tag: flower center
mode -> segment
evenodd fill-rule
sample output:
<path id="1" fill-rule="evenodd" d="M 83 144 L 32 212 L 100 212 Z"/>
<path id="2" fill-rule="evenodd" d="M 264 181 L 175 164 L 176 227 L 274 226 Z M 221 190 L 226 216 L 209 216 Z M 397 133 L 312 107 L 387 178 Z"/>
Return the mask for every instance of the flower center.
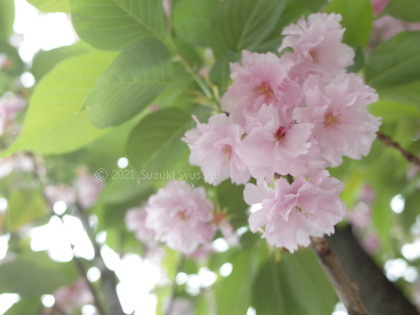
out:
<path id="1" fill-rule="evenodd" d="M 187 216 L 187 210 L 183 210 L 179 211 L 177 215 L 178 215 L 178 216 L 182 221 L 186 221 L 188 217 Z"/>
<path id="2" fill-rule="evenodd" d="M 340 117 L 339 115 L 335 115 L 331 113 L 327 113 L 324 118 L 325 120 L 324 122 L 326 126 L 331 126 L 333 127 L 341 124 L 341 122 L 339 118 Z"/>
<path id="3" fill-rule="evenodd" d="M 274 94 L 269 84 L 265 82 L 263 82 L 260 86 L 256 88 L 256 90 L 259 95 L 265 95 L 267 97 L 273 98 L 274 96 Z"/>
<path id="4" fill-rule="evenodd" d="M 311 50 L 309 53 L 310 57 L 311 55 L 312 61 L 316 64 L 320 63 L 319 62 L 318 52 L 315 50 Z"/>
<path id="5" fill-rule="evenodd" d="M 232 154 L 232 150 L 231 146 L 227 145 L 225 145 L 222 149 L 222 153 L 225 155 L 224 164 L 227 164 L 231 158 Z"/>
<path id="6" fill-rule="evenodd" d="M 280 126 L 276 132 L 275 135 L 275 139 L 278 141 L 283 141 L 285 136 L 286 136 L 287 130 L 284 126 Z"/>

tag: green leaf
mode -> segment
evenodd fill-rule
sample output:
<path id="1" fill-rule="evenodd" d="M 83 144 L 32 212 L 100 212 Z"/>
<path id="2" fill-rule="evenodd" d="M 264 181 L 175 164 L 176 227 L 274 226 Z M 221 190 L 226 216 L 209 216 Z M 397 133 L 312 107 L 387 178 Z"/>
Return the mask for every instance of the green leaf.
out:
<path id="1" fill-rule="evenodd" d="M 203 0 L 199 1 L 195 0 L 180 0 L 175 6 L 173 12 L 173 24 L 177 35 L 193 45 L 202 45 L 204 46 L 208 44 L 208 38 L 210 34 L 210 26 L 213 14 L 216 9 L 221 3 L 217 0 Z"/>
<path id="2" fill-rule="evenodd" d="M 46 13 L 57 12 L 59 12 L 70 13 L 69 0 L 27 0 L 28 2 L 34 6 L 39 10 Z"/>
<path id="3" fill-rule="evenodd" d="M 398 34 L 375 48 L 370 55 L 366 67 L 365 74 L 366 82 L 376 88 L 380 88 L 399 85 L 415 81 L 420 79 L 420 31 L 414 32 L 403 32 Z"/>
<path id="4" fill-rule="evenodd" d="M 167 36 L 166 31 L 165 18 L 162 5 L 162 1 L 154 0 L 70 0 L 71 10 L 73 23 L 76 30 L 80 37 L 93 46 L 100 49 L 111 50 L 118 50 L 137 40 L 152 36 L 164 40 Z"/>
<path id="5" fill-rule="evenodd" d="M 313 253 L 309 250 L 302 250 L 292 254 L 283 254 L 280 261 L 276 262 L 271 258 L 262 266 L 256 279 L 252 286 L 253 290 L 253 304 L 257 313 L 262 315 L 281 314 L 308 315 L 331 314 L 337 301 L 335 294 L 329 282 L 316 259 Z"/>
<path id="6" fill-rule="evenodd" d="M 24 64 L 20 57 L 16 48 L 10 45 L 4 40 L 3 41 L 0 37 L 0 54 L 5 54 L 7 58 L 7 64 L 2 67 L 1 71 L 3 71 L 9 75 L 13 77 L 19 76 L 24 70 Z"/>
<path id="7" fill-rule="evenodd" d="M 380 96 L 397 102 L 404 103 L 416 106 L 420 111 L 420 101 L 419 103 L 420 95 L 420 80 L 410 83 L 378 89 L 378 92 Z"/>
<path id="8" fill-rule="evenodd" d="M 36 54 L 34 58 L 31 66 L 30 71 L 34 76 L 37 82 L 45 75 L 49 72 L 60 62 L 71 57 L 82 55 L 87 53 L 92 52 L 92 48 L 86 44 L 82 42 L 78 42 L 78 43 L 70 46 L 66 46 L 46 51 L 41 51 Z"/>
<path id="9" fill-rule="evenodd" d="M 240 58 L 240 53 L 232 51 L 228 51 L 222 56 L 217 60 L 210 72 L 210 78 L 212 82 L 216 84 L 219 88 L 220 93 L 224 93 L 226 90 L 230 80 L 230 63 L 238 61 Z"/>
<path id="10" fill-rule="evenodd" d="M 248 309 L 251 305 L 251 298 L 252 284 L 257 268 L 258 263 L 257 260 L 258 256 L 252 250 L 239 252 L 231 262 L 233 266 L 232 274 L 218 282 L 214 288 L 216 296 L 216 304 L 217 314 L 224 315 L 232 314 L 237 315 L 246 314 Z"/>
<path id="11" fill-rule="evenodd" d="M 8 40 L 11 35 L 13 32 L 13 27 L 14 19 L 15 15 L 14 2 L 13 0 L 1 0 L 0 3 L 0 38 L 5 39 L 3 40 Z"/>
<path id="12" fill-rule="evenodd" d="M 286 0 L 262 0 L 258 1 L 252 0 L 225 0 L 216 12 L 212 22 L 210 38 L 211 45 L 216 56 L 220 56 L 229 50 L 240 51 L 244 49 L 252 50 L 256 50 L 259 46 L 271 32 L 276 25 L 278 17 L 280 16 L 286 4 Z"/>
<path id="13" fill-rule="evenodd" d="M 122 123 L 139 113 L 148 105 L 170 84 L 173 79 L 173 68 L 169 53 L 163 44 L 157 40 L 152 38 L 148 38 L 137 42 L 129 46 L 118 56 L 104 73 L 100 76 L 85 102 L 84 107 L 92 108 L 89 114 L 93 124 L 99 128 L 103 128 Z"/>
<path id="14" fill-rule="evenodd" d="M 43 307 L 39 298 L 24 298 L 17 303 L 13 305 L 10 309 L 9 308 L 5 314 L 6 315 L 13 315 L 32 314 L 38 314 L 42 313 Z"/>
<path id="15" fill-rule="evenodd" d="M 73 263 L 60 263 L 52 261 L 45 253 L 39 252 L 40 253 L 29 252 L 18 256 L 15 260 L 1 264 L 0 267 L 0 292 L 5 292 L 16 293 L 26 297 L 33 297 L 40 296 L 44 294 L 51 293 L 60 287 L 69 284 L 77 278 L 77 271 Z"/>
<path id="16" fill-rule="evenodd" d="M 244 185 L 237 186 L 229 182 L 231 180 L 227 180 L 222 183 L 216 187 L 217 191 L 218 199 L 221 209 L 227 208 L 227 213 L 231 218 L 231 223 L 236 229 L 247 224 L 248 216 L 246 212 L 248 205 L 244 202 L 243 195 Z"/>
<path id="17" fill-rule="evenodd" d="M 420 119 L 420 109 L 417 108 L 411 105 L 406 104 L 392 101 L 384 99 L 379 99 L 381 100 L 369 106 L 370 111 L 373 115 L 378 117 L 382 117 L 382 123 L 394 123 L 396 117 L 402 117 L 406 118 L 419 117 Z"/>
<path id="18" fill-rule="evenodd" d="M 343 41 L 351 46 L 355 46 L 366 47 L 369 41 L 373 18 L 373 9 L 370 0 L 359 0 L 355 1 L 349 0 L 334 0 L 329 3 L 326 9 L 328 13 L 334 12 L 342 15 L 342 19 L 341 24 L 346 28 L 344 35 Z"/>
<path id="19" fill-rule="evenodd" d="M 399 19 L 404 20 L 408 22 L 416 22 L 420 21 L 420 1 L 416 0 L 390 0 L 390 1 L 384 11 L 384 14 L 393 16 Z"/>
<path id="20" fill-rule="evenodd" d="M 187 130 L 193 126 L 193 121 L 191 116 L 182 111 L 175 109 L 163 109 L 147 116 L 142 120 L 132 132 L 129 138 L 127 147 L 128 157 L 132 162 L 138 171 L 140 180 L 157 182 L 155 181 L 161 181 L 165 182 L 172 179 L 178 179 L 188 168 L 187 162 L 189 153 L 187 145 L 181 141 L 181 138 Z"/>
<path id="21" fill-rule="evenodd" d="M 41 191 L 35 190 L 14 190 L 11 195 L 9 201 L 9 209 L 7 217 L 7 224 L 8 230 L 13 231 L 17 230 L 24 225 L 38 218 L 47 214 L 47 211 L 44 198 Z"/>
<path id="22" fill-rule="evenodd" d="M 36 88 L 30 102 L 22 132 L 16 143 L 4 154 L 9 154 L 21 150 L 29 150 L 46 154 L 59 154 L 76 150 L 86 145 L 102 135 L 104 131 L 94 128 L 89 121 L 87 112 L 80 112 L 80 107 L 97 78 L 109 64 L 116 54 L 110 53 L 96 52 L 64 60 L 47 75 L 43 79 Z"/>

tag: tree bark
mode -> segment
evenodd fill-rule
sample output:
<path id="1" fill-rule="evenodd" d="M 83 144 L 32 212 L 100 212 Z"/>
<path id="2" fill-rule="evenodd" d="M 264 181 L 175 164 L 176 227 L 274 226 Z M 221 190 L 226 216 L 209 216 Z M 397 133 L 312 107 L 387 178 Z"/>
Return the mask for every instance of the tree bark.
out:
<path id="1" fill-rule="evenodd" d="M 386 278 L 381 268 L 378 267 L 372 259 L 362 248 L 352 233 L 351 226 L 344 228 L 336 228 L 336 232 L 331 236 L 326 238 L 327 242 L 339 260 L 349 277 L 357 286 L 360 297 L 367 310 L 369 315 L 418 315 L 420 314 L 413 305 L 395 285 Z"/>

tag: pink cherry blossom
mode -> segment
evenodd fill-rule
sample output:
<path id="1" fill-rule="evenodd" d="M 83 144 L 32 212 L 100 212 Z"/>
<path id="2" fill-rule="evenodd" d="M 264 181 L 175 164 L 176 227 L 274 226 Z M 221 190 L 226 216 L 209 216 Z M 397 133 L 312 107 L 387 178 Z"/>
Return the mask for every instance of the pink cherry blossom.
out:
<path id="1" fill-rule="evenodd" d="M 241 143 L 241 138 L 244 132 L 240 126 L 231 122 L 229 118 L 224 114 L 219 114 L 211 117 L 208 124 L 201 124 L 195 116 L 194 117 L 197 123 L 197 128 L 188 131 L 182 140 L 187 143 L 191 151 L 189 162 L 193 165 L 200 166 L 205 175 L 205 180 L 211 184 L 217 185 L 224 180 L 230 177 L 233 183 L 240 184 L 246 183 L 250 179 L 250 174 L 242 160 L 238 154 L 238 149 Z M 209 176 L 214 173 L 217 176 Z"/>
<path id="2" fill-rule="evenodd" d="M 61 201 L 65 202 L 67 204 L 72 204 L 76 201 L 76 196 L 75 192 L 71 187 L 63 185 L 54 186 L 52 185 L 47 185 L 44 190 L 44 194 L 50 205 L 54 205 L 56 202 Z"/>
<path id="3" fill-rule="evenodd" d="M 342 42 L 344 30 L 340 25 L 341 17 L 339 14 L 335 14 L 316 13 L 310 15 L 307 19 L 303 18 L 296 23 L 284 28 L 282 33 L 285 37 L 279 50 L 281 51 L 288 47 L 293 48 L 293 54 L 289 55 L 297 63 L 293 70 L 303 77 L 310 73 L 329 73 L 336 74 L 343 73 L 347 67 L 353 64 L 354 52 L 350 47 Z"/>
<path id="4" fill-rule="evenodd" d="M 391 16 L 383 16 L 374 21 L 369 45 L 371 48 L 389 39 L 400 32 L 413 30 L 412 31 L 420 30 L 420 23 L 409 23 L 405 21 L 397 19 Z"/>
<path id="5" fill-rule="evenodd" d="M 140 206 L 142 207 L 132 208 L 126 211 L 125 219 L 126 225 L 128 230 L 135 232 L 137 239 L 144 243 L 152 243 L 155 239 L 155 232 L 151 229 L 146 226 L 146 222 L 147 214 L 146 209 L 145 211 L 146 206 Z"/>
<path id="6" fill-rule="evenodd" d="M 215 223 L 219 229 L 223 237 L 230 246 L 234 246 L 238 245 L 239 241 L 239 236 L 234 229 L 230 223 L 229 220 L 228 216 L 224 213 L 223 212 L 219 212 L 215 214 L 214 219 Z"/>
<path id="7" fill-rule="evenodd" d="M 222 109 L 230 114 L 233 121 L 239 124 L 248 131 L 250 127 L 247 126 L 245 116 L 257 113 L 263 104 L 274 104 L 281 112 L 286 112 L 292 107 L 299 105 L 303 101 L 300 86 L 289 77 L 289 71 L 293 64 L 292 60 L 287 59 L 283 60 L 272 53 L 260 54 L 247 51 L 243 51 L 242 56 L 242 65 L 235 63 L 231 65 L 231 77 L 233 81 L 224 95 L 221 100 Z"/>
<path id="8" fill-rule="evenodd" d="M 146 225 L 156 233 L 157 238 L 167 243 L 168 246 L 179 251 L 187 254 L 192 252 L 201 244 L 205 244 L 211 241 L 215 233 L 215 227 L 213 221 L 213 204 L 206 198 L 204 189 L 202 187 L 196 188 L 191 187 L 188 183 L 179 181 L 169 181 L 165 188 L 161 188 L 156 194 L 150 197 L 146 209 L 147 212 Z"/>
<path id="9" fill-rule="evenodd" d="M 284 247 L 293 252 L 300 246 L 308 246 L 311 236 L 321 237 L 324 233 L 329 234 L 334 233 L 334 225 L 342 220 L 345 214 L 345 206 L 338 196 L 343 189 L 342 183 L 338 180 L 329 176 L 328 171 L 322 170 L 308 180 L 301 176 L 297 176 L 291 185 L 283 178 L 277 179 L 274 184 L 274 189 L 269 188 L 266 182 L 260 181 L 257 186 L 253 184 L 247 184 L 244 191 L 244 199 L 250 205 L 262 203 L 262 208 L 251 214 L 249 220 L 250 228 L 252 232 L 262 229 L 263 233 L 262 237 L 267 239 L 268 244 L 278 247 Z"/>
<path id="10" fill-rule="evenodd" d="M 253 177 L 261 179 L 271 180 L 275 173 L 283 175 L 289 174 L 298 175 L 304 174 L 308 171 L 306 153 L 308 153 L 311 146 L 309 140 L 311 136 L 312 124 L 308 123 L 295 124 L 286 117 L 281 117 L 273 105 L 263 105 L 255 117 L 256 121 L 260 121 L 260 126 L 253 127 L 243 141 L 240 151 L 240 155 L 250 169 Z"/>
<path id="11" fill-rule="evenodd" d="M 59 309 L 68 313 L 72 313 L 74 311 L 87 304 L 92 302 L 93 298 L 85 279 L 81 278 L 68 286 L 59 289 L 54 293 L 55 301 Z"/>
<path id="12" fill-rule="evenodd" d="M 294 109 L 294 118 L 299 123 L 307 122 L 314 124 L 313 137 L 317 140 L 322 156 L 329 164 L 329 166 L 337 166 L 342 163 L 342 156 L 344 155 L 355 159 L 359 159 L 363 156 L 368 154 L 372 143 L 376 136 L 380 123 L 380 119 L 372 115 L 366 110 L 366 106 L 377 101 L 378 97 L 374 90 L 363 83 L 363 80 L 354 74 L 342 74 L 333 78 L 329 84 L 323 85 L 320 81 L 318 76 L 311 76 L 305 81 L 304 88 L 306 106 Z"/>
<path id="13" fill-rule="evenodd" d="M 371 0 L 372 5 L 373 7 L 374 15 L 377 16 L 382 13 L 382 12 L 388 4 L 389 2 L 389 0 Z"/>
<path id="14" fill-rule="evenodd" d="M 103 186 L 103 182 L 99 181 L 95 176 L 84 174 L 77 178 L 75 185 L 76 191 L 77 191 L 78 201 L 82 208 L 84 209 L 92 207 L 96 202 L 99 195 L 102 190 Z"/>

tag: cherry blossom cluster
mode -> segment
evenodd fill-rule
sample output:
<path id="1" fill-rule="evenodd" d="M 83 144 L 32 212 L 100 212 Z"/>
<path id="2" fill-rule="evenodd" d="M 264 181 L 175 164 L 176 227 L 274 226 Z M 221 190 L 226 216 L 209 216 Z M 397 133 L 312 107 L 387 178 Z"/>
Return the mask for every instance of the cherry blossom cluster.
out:
<path id="1" fill-rule="evenodd" d="M 353 64 L 354 51 L 342 41 L 344 30 L 340 25 L 341 15 L 316 13 L 285 28 L 282 33 L 284 38 L 278 54 L 242 52 L 242 63 L 231 63 L 231 78 L 233 82 L 221 99 L 222 113 L 212 116 L 207 123 L 200 123 L 196 117 L 197 127 L 187 132 L 183 139 L 191 150 L 190 163 L 200 167 L 204 173 L 215 172 L 221 175 L 208 180 L 210 184 L 216 185 L 229 178 L 236 184 L 246 184 L 253 176 L 257 181 L 257 185 L 247 184 L 243 195 L 249 205 L 261 204 L 263 208 L 251 214 L 249 221 L 252 232 L 260 230 L 270 244 L 293 251 L 299 247 L 308 245 L 311 237 L 333 232 L 335 224 L 344 219 L 345 207 L 339 196 L 344 187 L 337 179 L 331 178 L 325 168 L 340 166 L 344 155 L 357 160 L 368 154 L 381 121 L 369 113 L 366 106 L 377 101 L 378 95 L 356 74 L 346 72 L 346 68 Z"/>
<path id="2" fill-rule="evenodd" d="M 150 196 L 146 204 L 136 208 L 129 209 L 126 214 L 126 225 L 128 230 L 135 232 L 137 238 L 148 245 L 158 241 L 164 241 L 168 246 L 181 252 L 187 254 L 194 256 L 195 252 L 208 247 L 216 233 L 218 228 L 228 243 L 235 245 L 238 241 L 236 233 L 230 224 L 226 215 L 222 212 L 215 212 L 213 203 L 206 197 L 204 187 L 199 187 L 195 188 L 183 181 L 169 181 L 165 187 L 158 190 L 156 194 Z"/>

